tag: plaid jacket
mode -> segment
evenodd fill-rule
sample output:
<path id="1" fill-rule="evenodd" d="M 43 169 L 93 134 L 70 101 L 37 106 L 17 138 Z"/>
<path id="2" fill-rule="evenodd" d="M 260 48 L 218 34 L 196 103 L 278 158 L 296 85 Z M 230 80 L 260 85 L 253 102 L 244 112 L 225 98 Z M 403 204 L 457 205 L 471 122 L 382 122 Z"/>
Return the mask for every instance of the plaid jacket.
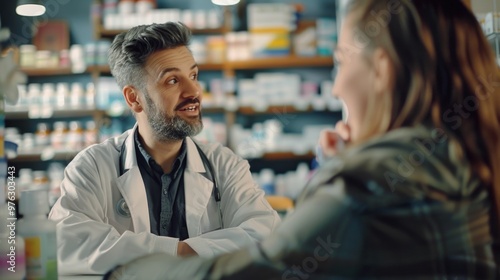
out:
<path id="1" fill-rule="evenodd" d="M 443 131 L 420 126 L 416 128 L 405 128 L 396 130 L 362 145 L 348 150 L 337 158 L 326 163 L 313 177 L 297 204 L 295 212 L 285 219 L 277 231 L 260 245 L 260 254 L 253 254 L 253 261 L 236 270 L 220 259 L 211 275 L 230 275 L 237 280 L 243 275 L 252 275 L 272 279 L 445 279 L 453 280 L 472 279 L 496 279 L 497 268 L 493 254 L 493 234 L 490 199 L 487 188 L 476 178 L 468 164 L 460 161 L 453 153 L 452 143 Z M 232 256 L 228 256 L 233 264 L 240 262 Z"/>
<path id="2" fill-rule="evenodd" d="M 313 177 L 297 203 L 296 210 L 285 218 L 279 228 L 259 245 L 211 260 L 195 258 L 180 261 L 168 256 L 145 259 L 135 267 L 156 261 L 164 264 L 156 266 L 165 272 L 160 279 L 373 279 L 498 279 L 498 264 L 495 264 L 494 250 L 500 236 L 494 233 L 491 203 L 487 188 L 476 178 L 467 162 L 461 161 L 452 153 L 454 142 L 449 140 L 442 131 L 421 126 L 416 128 L 405 128 L 396 130 L 362 145 L 348 149 L 340 156 L 327 162 Z"/>

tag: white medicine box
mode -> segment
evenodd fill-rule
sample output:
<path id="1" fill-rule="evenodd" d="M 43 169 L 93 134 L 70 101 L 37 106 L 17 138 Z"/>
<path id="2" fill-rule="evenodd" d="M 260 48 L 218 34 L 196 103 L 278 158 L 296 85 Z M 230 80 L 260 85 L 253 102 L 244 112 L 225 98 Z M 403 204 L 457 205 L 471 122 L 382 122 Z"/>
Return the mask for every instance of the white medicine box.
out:
<path id="1" fill-rule="evenodd" d="M 484 20 L 484 24 L 483 28 L 485 33 L 485 35 L 489 35 L 493 33 L 497 33 L 500 32 L 500 13 L 496 13 L 490 12 L 488 13 L 487 13 Z"/>

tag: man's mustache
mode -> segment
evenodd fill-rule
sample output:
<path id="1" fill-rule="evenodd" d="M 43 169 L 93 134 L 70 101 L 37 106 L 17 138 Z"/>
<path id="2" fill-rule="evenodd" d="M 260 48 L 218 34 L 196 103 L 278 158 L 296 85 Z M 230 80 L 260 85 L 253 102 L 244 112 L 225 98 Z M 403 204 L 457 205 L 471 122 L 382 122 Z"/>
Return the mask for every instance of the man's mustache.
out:
<path id="1" fill-rule="evenodd" d="M 194 99 L 187 100 L 183 102 L 176 106 L 175 110 L 179 110 L 187 105 L 192 104 L 200 104 L 200 100 L 198 98 L 194 98 Z"/>

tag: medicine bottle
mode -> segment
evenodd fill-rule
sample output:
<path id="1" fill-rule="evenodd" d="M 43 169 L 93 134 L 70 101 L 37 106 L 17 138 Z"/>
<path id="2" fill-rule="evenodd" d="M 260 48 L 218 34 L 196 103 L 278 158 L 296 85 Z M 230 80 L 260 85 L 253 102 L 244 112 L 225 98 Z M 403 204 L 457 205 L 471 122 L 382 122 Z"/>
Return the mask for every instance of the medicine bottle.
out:
<path id="1" fill-rule="evenodd" d="M 23 216 L 18 223 L 18 234 L 24 238 L 25 243 L 26 265 L 27 279 L 34 280 L 45 279 L 58 280 L 57 264 L 56 223 L 46 218 L 49 211 L 48 192 L 43 190 L 31 190 L 22 192 L 20 200 L 20 211 Z"/>
<path id="2" fill-rule="evenodd" d="M 84 141 L 84 132 L 81 123 L 78 121 L 71 121 L 69 124 L 70 129 L 67 135 L 67 148 L 71 150 L 78 150 L 82 149 Z"/>
<path id="3" fill-rule="evenodd" d="M 33 45 L 21 45 L 20 48 L 20 66 L 28 68 L 36 66 L 36 62 L 35 58 L 36 54 L 36 47 Z"/>
<path id="4" fill-rule="evenodd" d="M 40 170 L 36 170 L 38 171 L 33 171 L 33 181 L 31 187 L 28 189 L 33 190 L 40 190 L 49 191 L 50 189 L 50 182 L 46 171 Z"/>
<path id="5" fill-rule="evenodd" d="M 46 147 L 50 145 L 50 131 L 47 123 L 40 123 L 37 125 L 37 129 L 35 133 L 35 145 L 38 147 Z"/>
<path id="6" fill-rule="evenodd" d="M 67 123 L 62 121 L 58 121 L 54 123 L 54 129 L 51 135 L 51 140 L 52 146 L 55 150 L 59 150 L 64 149 L 67 141 L 67 131 L 68 133 L 67 127 Z"/>
<path id="7" fill-rule="evenodd" d="M 87 121 L 86 124 L 84 135 L 84 146 L 86 147 L 91 145 L 97 143 L 97 139 L 98 133 L 95 121 L 91 120 L 92 121 Z"/>

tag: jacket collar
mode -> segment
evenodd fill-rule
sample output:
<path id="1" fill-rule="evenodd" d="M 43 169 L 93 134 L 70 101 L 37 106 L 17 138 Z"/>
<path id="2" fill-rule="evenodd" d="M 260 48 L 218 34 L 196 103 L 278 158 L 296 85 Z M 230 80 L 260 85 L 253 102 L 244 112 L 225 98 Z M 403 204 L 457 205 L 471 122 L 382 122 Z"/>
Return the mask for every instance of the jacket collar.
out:
<path id="1" fill-rule="evenodd" d="M 194 142 L 191 138 L 187 137 L 186 139 L 187 151 L 187 163 L 186 168 L 191 171 L 193 172 L 200 173 L 205 173 L 206 171 L 204 166 L 203 161 Z"/>
<path id="2" fill-rule="evenodd" d="M 134 134 L 137 129 L 139 125 L 135 124 L 134 127 L 127 132 L 128 134 L 125 140 L 121 149 L 120 161 L 122 162 L 123 169 L 121 170 L 121 174 L 125 173 L 130 169 L 137 166 L 137 160 L 134 139 Z M 189 137 L 186 138 L 187 152 L 187 162 L 186 169 L 198 173 L 205 173 L 206 171 L 201 157 L 198 152 L 196 145 L 193 140 Z"/>

